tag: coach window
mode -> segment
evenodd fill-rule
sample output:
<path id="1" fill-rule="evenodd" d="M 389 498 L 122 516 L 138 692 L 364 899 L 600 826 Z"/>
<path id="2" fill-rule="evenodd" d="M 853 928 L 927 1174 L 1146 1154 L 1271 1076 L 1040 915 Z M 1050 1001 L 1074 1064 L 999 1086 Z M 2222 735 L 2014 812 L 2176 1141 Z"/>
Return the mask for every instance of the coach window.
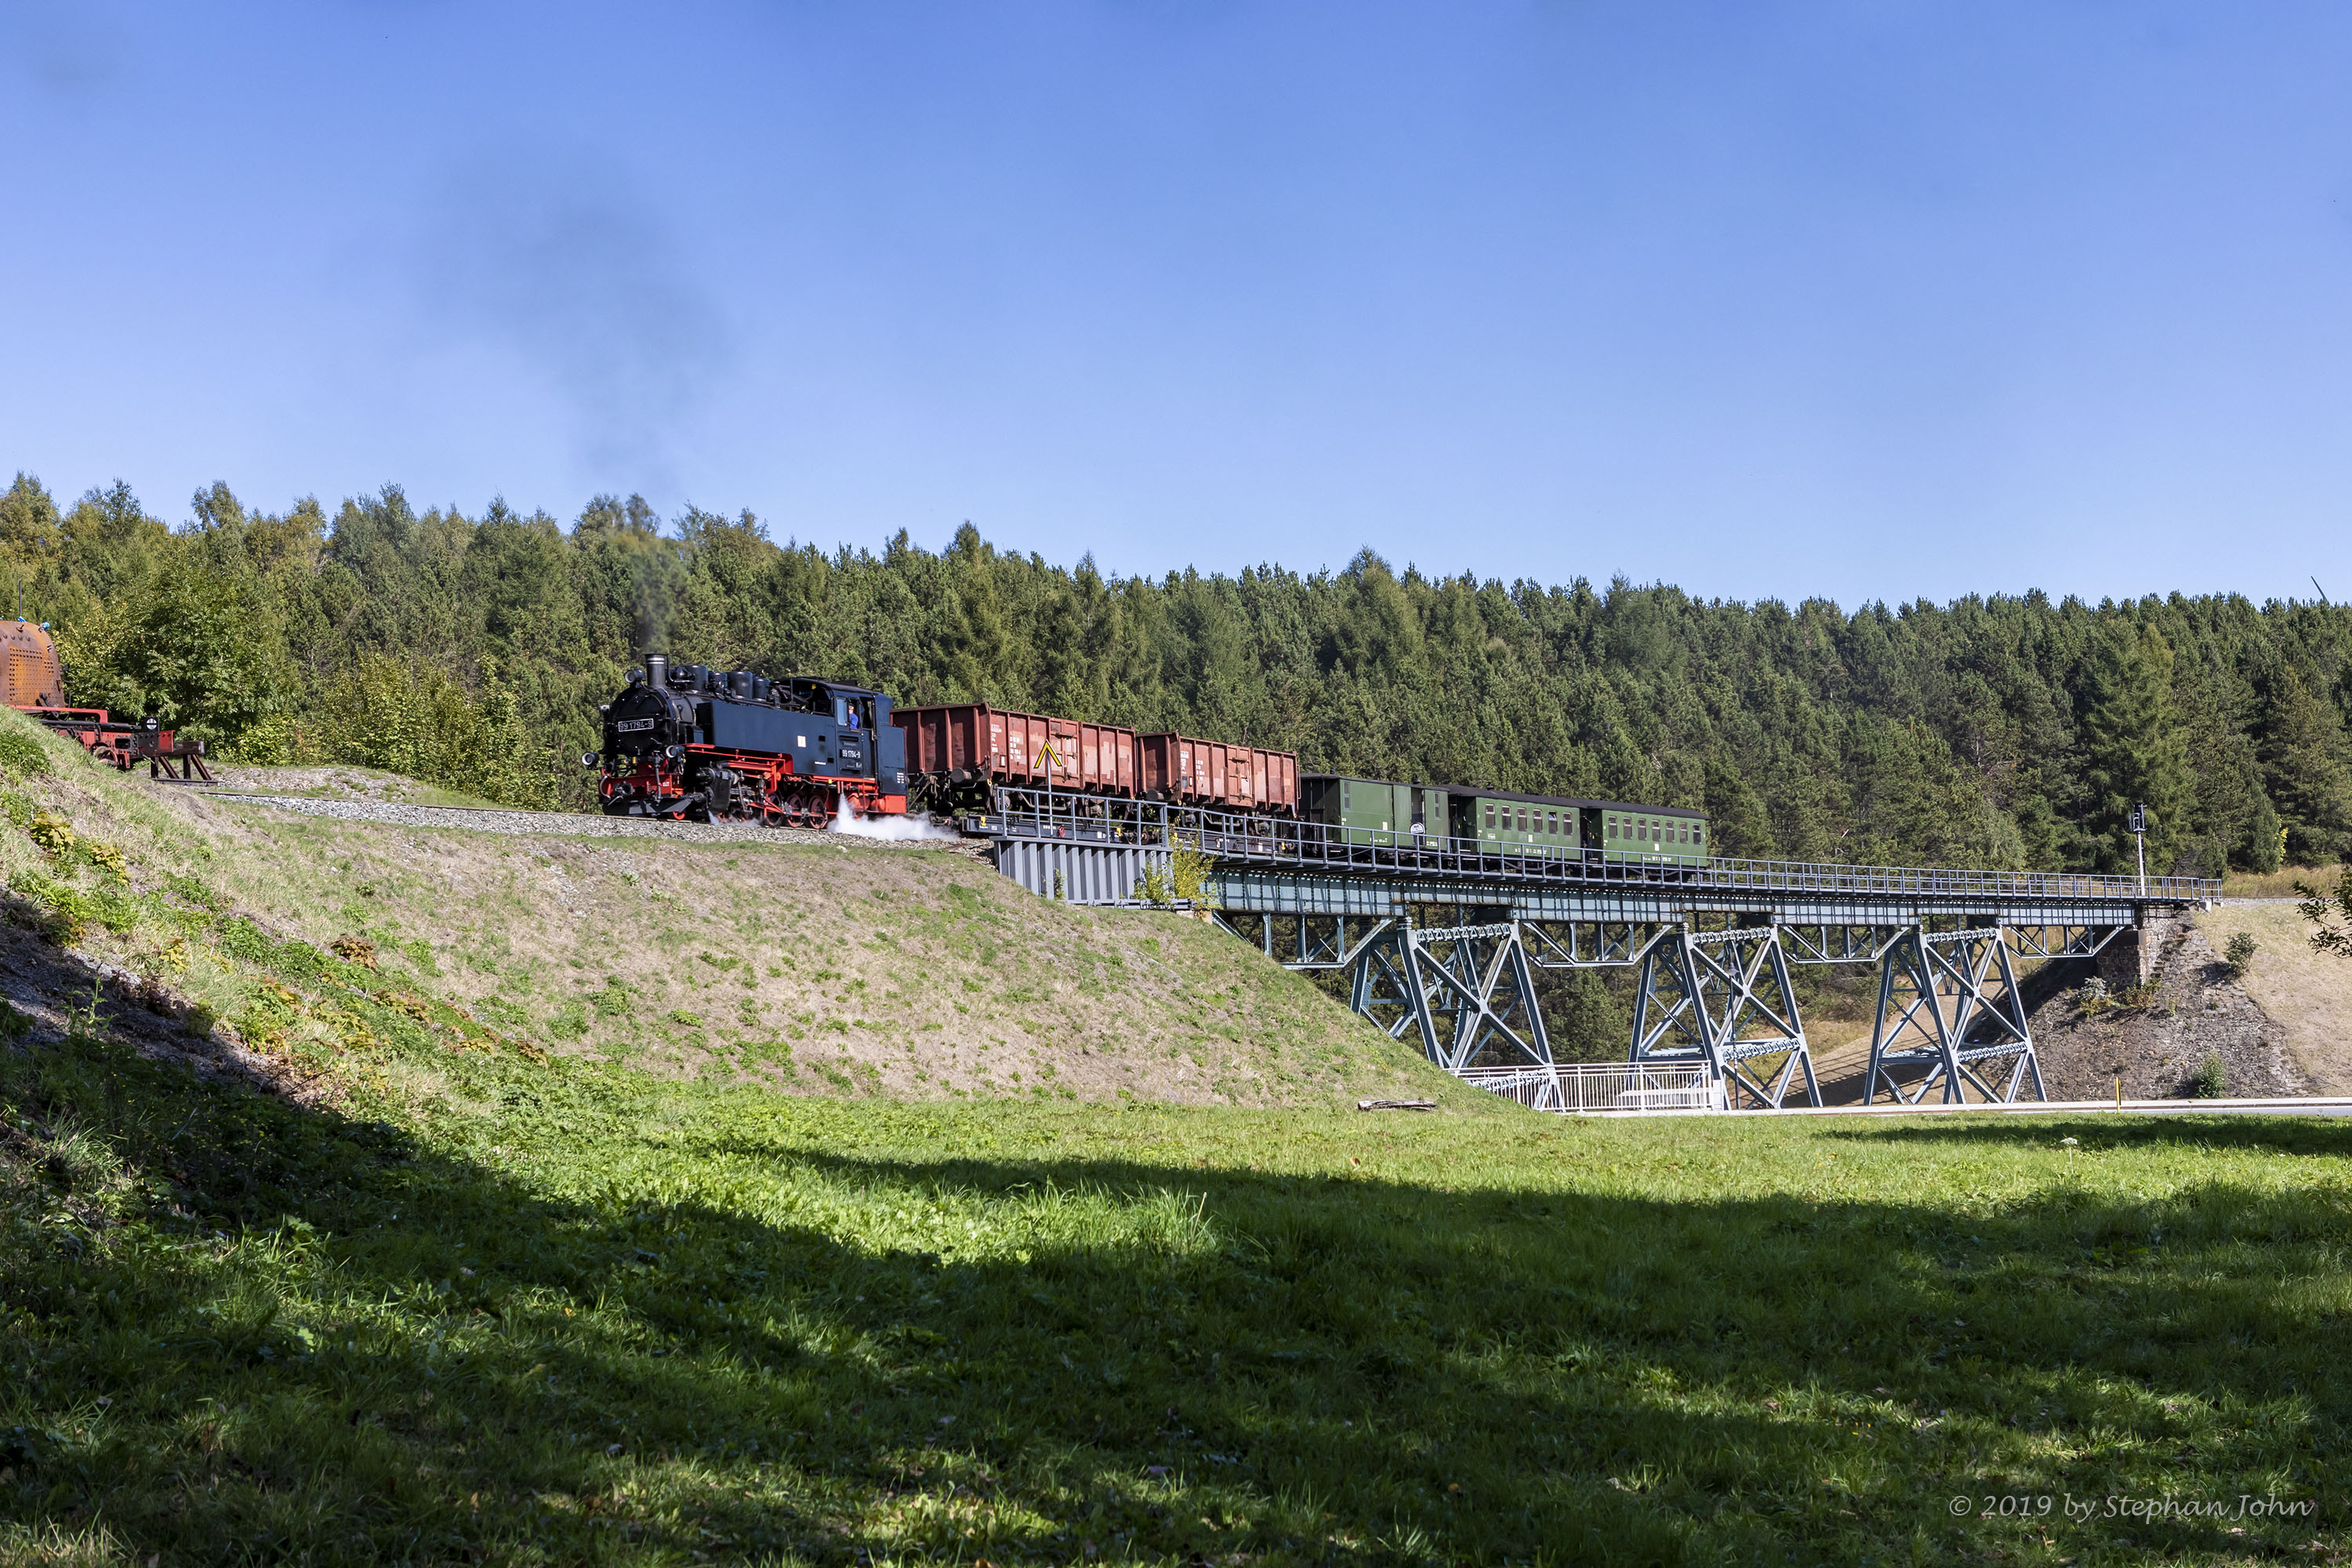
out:
<path id="1" fill-rule="evenodd" d="M 1484 803 L 1484 822 L 1486 830 L 1492 831 L 1495 826 L 1495 810 L 1494 804 L 1490 801 Z"/>

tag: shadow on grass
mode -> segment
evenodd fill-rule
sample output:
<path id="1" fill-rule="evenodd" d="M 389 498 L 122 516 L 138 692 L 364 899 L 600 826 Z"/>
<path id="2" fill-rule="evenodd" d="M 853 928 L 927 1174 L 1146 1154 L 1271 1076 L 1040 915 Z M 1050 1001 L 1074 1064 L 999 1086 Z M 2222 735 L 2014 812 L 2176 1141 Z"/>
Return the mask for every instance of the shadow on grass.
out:
<path id="1" fill-rule="evenodd" d="M 2322 1327 L 2339 1308 L 2343 1193 L 2202 1189 L 2158 1205 L 2058 1193 L 2001 1213 L 1853 1198 L 1593 1195 L 1531 1163 L 1517 1187 L 1467 1193 L 1347 1176 L 1300 1178 L 1117 1160 L 973 1157 L 956 1152 L 977 1119 L 894 1110 L 858 1154 L 831 1133 L 863 1112 L 789 1109 L 650 1123 L 646 1095 L 582 1072 L 481 1067 L 471 1083 L 523 1153 L 474 1159 L 77 1041 L 5 1061 L 12 1254 L 1 1261 L 0 1515 L 33 1529 L 104 1521 L 139 1561 L 682 1561 L 691 1557 L 835 1561 L 1839 1561 L 2019 1548 L 2016 1521 L 1951 1516 L 1953 1494 L 2313 1493 L 2341 1460 L 2348 1381 Z M 2078 1562 L 2202 1558 L 2236 1539 L 2209 1521 L 2087 1527 L 2065 1545 Z"/>
<path id="2" fill-rule="evenodd" d="M 2063 1153 L 2062 1139 L 2074 1138 L 2078 1149 L 2149 1148 L 2190 1151 L 2257 1151 L 2305 1156 L 2342 1157 L 2352 1155 L 2352 1118 L 2212 1112 L 2201 1115 L 2188 1110 L 2137 1116 L 2106 1112 L 2086 1115 L 2054 1112 L 2046 1117 L 2012 1113 L 1981 1117 L 1924 1119 L 1916 1122 L 1851 1124 L 1824 1130 L 1837 1140 L 1895 1146 L 2046 1150 L 2055 1158 Z"/>

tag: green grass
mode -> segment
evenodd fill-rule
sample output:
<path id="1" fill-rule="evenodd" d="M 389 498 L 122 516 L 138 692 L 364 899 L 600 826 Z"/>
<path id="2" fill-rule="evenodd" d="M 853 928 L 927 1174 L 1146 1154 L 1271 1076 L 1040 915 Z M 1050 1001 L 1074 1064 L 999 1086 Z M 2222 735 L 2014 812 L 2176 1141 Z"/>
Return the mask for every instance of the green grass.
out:
<path id="1" fill-rule="evenodd" d="M 10 990 L 50 1023 L 0 1009 L 0 1564 L 38 1563 L 1725 1563 L 2334 1561 L 2345 1531 L 2349 1124 L 2266 1120 L 1559 1122 L 1446 1085 L 1448 1110 L 1425 1117 L 1064 1102 L 1054 1061 L 993 1036 L 1018 1102 L 961 1089 L 949 1103 L 793 1099 L 715 1076 L 686 1081 L 535 1044 L 518 1018 L 715 1030 L 744 992 L 708 921 L 677 922 L 673 956 L 700 979 L 682 992 L 500 948 L 514 1002 L 455 990 L 480 955 L 437 923 L 381 932 L 373 971 L 317 945 L 358 924 L 289 919 L 321 886 L 391 884 L 337 829 L 276 824 L 215 846 L 184 816 L 43 739 L 56 769 L 0 792 L 0 915 L 44 935 L 0 933 Z M 98 959 L 160 977 L 265 1054 L 287 1097 L 194 1078 L 131 1049 L 137 1020 L 83 1006 Z M 872 1095 L 875 1070 L 803 1009 L 792 1039 L 739 1040 L 848 1094 Z M 1202 1012 L 1241 985 L 1181 927 L 1119 947 L 1132 966 L 1185 965 L 1172 1004 Z M 2250 1496 L 2319 1510 L 2287 1518 L 2108 1517 L 2106 1500 Z M 873 984 L 995 996 L 929 958 L 872 970 Z M 2026 1521 L 1950 1510 L 1984 1496 L 2053 1500 Z M 1065 988 L 1045 1016 L 1100 1049 Z M 1085 978 L 1116 999 L 1132 985 L 1106 957 Z M 693 884 L 646 858 L 646 886 Z"/>
<path id="2" fill-rule="evenodd" d="M 0 1558 L 161 1561 L 830 1562 L 1945 1562 L 1997 1552 L 2012 1563 L 2204 1561 L 2343 1542 L 2348 1141 L 2340 1124 L 2257 1121 L 1609 1122 L 993 1104 L 958 1108 L 800 1100 L 511 1054 L 439 1053 L 443 1090 L 414 1112 L 310 1110 L 138 1060 L 85 1030 L 66 1043 L 6 1056 L 0 1106 Z M 2317 1503 L 2318 1520 L 1991 1520 L 1948 1511 L 1953 1496 L 2238 1497 Z"/>

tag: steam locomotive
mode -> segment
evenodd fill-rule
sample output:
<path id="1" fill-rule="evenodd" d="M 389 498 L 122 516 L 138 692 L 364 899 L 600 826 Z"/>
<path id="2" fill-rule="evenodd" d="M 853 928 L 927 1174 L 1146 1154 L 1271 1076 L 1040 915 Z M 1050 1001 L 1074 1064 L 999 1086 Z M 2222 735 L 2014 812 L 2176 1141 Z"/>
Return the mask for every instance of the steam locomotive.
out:
<path id="1" fill-rule="evenodd" d="M 884 693 L 834 681 L 799 677 L 773 680 L 750 670 L 723 671 L 695 664 L 671 667 L 664 656 L 649 655 L 621 694 L 603 708 L 603 751 L 583 755 L 583 765 L 601 768 L 600 795 L 605 814 L 706 821 L 733 819 L 805 826 L 830 826 L 845 811 L 858 816 L 903 814 L 908 810 L 905 732 L 891 722 L 891 699 Z"/>

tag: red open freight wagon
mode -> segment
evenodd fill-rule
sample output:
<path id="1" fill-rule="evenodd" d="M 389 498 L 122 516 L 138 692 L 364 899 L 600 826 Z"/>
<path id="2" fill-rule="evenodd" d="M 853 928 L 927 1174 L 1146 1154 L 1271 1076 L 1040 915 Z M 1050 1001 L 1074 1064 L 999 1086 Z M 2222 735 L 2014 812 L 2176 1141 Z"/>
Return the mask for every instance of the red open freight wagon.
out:
<path id="1" fill-rule="evenodd" d="M 1171 732 L 1139 736 L 1142 791 L 1146 798 L 1223 810 L 1288 816 L 1296 815 L 1299 797 L 1297 763 L 1295 753 L 1195 739 Z"/>
<path id="2" fill-rule="evenodd" d="M 1131 729 L 995 709 L 984 703 L 965 703 L 894 709 L 891 721 L 906 731 L 908 774 L 924 782 L 928 797 L 936 802 L 977 798 L 992 786 L 1044 787 L 1049 780 L 1057 790 L 1129 799 L 1137 795 L 1137 735 Z"/>

